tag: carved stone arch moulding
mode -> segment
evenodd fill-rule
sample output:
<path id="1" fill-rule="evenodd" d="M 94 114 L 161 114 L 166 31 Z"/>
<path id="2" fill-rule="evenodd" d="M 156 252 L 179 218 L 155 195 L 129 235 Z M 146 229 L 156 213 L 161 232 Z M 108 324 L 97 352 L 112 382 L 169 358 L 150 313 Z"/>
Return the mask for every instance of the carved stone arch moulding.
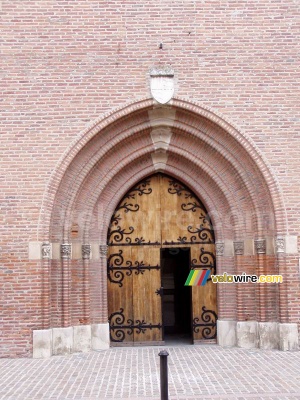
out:
<path id="1" fill-rule="evenodd" d="M 102 131 L 117 123 L 120 119 L 133 118 L 141 113 L 147 112 L 152 109 L 154 104 L 152 99 L 147 98 L 111 112 L 96 121 L 80 134 L 76 140 L 65 153 L 61 161 L 52 176 L 46 189 L 43 204 L 41 208 L 39 237 L 45 241 L 49 240 L 49 228 L 51 220 L 51 214 L 55 205 L 55 199 L 59 193 L 59 187 L 64 180 L 68 178 L 68 170 L 74 160 L 78 163 L 88 142 Z M 279 235 L 286 234 L 286 221 L 283 204 L 277 182 L 266 163 L 263 157 L 250 139 L 237 129 L 220 114 L 206 107 L 200 105 L 195 102 L 191 102 L 181 99 L 175 98 L 171 100 L 168 106 L 162 106 L 163 109 L 175 110 L 175 119 L 186 114 L 189 118 L 200 119 L 207 119 L 221 128 L 242 146 L 249 155 L 249 159 L 260 171 L 265 183 L 268 193 L 274 206 L 277 230 Z M 149 121 L 150 125 L 156 122 Z"/>

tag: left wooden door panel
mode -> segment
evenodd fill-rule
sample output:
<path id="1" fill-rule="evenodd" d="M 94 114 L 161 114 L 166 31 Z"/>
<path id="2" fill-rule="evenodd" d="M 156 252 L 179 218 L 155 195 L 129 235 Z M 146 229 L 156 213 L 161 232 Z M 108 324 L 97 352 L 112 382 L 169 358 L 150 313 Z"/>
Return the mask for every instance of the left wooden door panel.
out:
<path id="1" fill-rule="evenodd" d="M 110 248 L 108 258 L 108 302 L 110 329 L 110 338 L 112 345 L 123 344 L 132 344 L 140 342 L 162 342 L 162 317 L 161 298 L 157 292 L 160 288 L 161 284 L 160 255 L 160 247 L 137 246 L 119 247 L 114 246 Z"/>

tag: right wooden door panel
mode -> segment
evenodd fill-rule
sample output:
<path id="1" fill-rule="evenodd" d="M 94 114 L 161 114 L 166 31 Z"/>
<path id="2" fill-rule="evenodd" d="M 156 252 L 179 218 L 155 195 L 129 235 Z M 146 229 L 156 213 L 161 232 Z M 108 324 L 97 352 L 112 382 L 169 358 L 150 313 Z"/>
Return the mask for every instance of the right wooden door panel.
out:
<path id="1" fill-rule="evenodd" d="M 211 341 L 216 341 L 217 301 L 216 285 L 209 278 L 204 286 L 192 286 L 192 320 L 193 338 L 194 342 Z M 191 246 L 191 268 L 195 270 L 201 270 L 199 271 L 210 270 L 213 275 L 214 274 L 216 265 L 214 246 L 213 244 L 207 244 L 203 245 L 195 245 Z"/>

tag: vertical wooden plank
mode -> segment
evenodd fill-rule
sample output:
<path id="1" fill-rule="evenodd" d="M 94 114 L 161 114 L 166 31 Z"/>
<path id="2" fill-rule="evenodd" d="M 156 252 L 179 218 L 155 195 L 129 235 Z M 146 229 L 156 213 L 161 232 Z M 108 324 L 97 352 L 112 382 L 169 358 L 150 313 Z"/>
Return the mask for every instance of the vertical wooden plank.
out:
<path id="1" fill-rule="evenodd" d="M 161 175 L 161 215 L 162 243 L 163 247 L 168 247 L 168 245 L 179 245 L 214 241 L 213 235 L 210 230 L 211 226 L 207 217 L 207 213 L 203 205 L 192 192 L 179 182 L 169 177 Z"/>
<path id="2" fill-rule="evenodd" d="M 172 185 L 170 185 L 171 178 L 161 175 L 160 178 L 160 190 L 161 212 L 161 231 L 162 243 L 166 248 L 169 244 L 176 243 L 180 243 L 179 238 L 183 238 L 186 234 L 186 228 L 188 225 L 188 221 L 184 219 L 188 217 L 187 212 L 185 216 L 181 209 L 181 195 L 174 193 Z M 171 190 L 172 194 L 168 191 Z"/>
<path id="3" fill-rule="evenodd" d="M 133 311 L 133 285 L 132 272 L 130 275 L 130 270 L 126 269 L 128 266 L 127 262 L 132 262 L 131 247 L 122 246 L 122 247 L 113 246 L 109 247 L 108 256 L 109 266 L 115 269 L 108 269 L 108 308 L 110 320 L 110 335 L 111 345 L 123 344 L 128 343 L 132 343 L 134 338 L 133 330 L 130 329 L 130 326 L 134 318 Z M 129 328 L 124 328 L 128 326 Z"/>
<path id="4" fill-rule="evenodd" d="M 212 341 L 216 341 L 216 326 L 217 300 L 217 286 L 209 279 L 204 286 L 192 286 L 192 312 L 193 334 L 193 338 L 194 342 L 211 340 Z M 191 261 L 198 266 L 193 269 L 202 271 L 205 269 L 209 269 L 210 264 L 215 263 L 214 254 L 215 256 L 214 244 L 210 244 L 206 245 L 191 245 Z"/>
<path id="5" fill-rule="evenodd" d="M 160 199 L 160 195 L 159 176 L 155 175 L 145 180 L 147 183 L 149 180 L 150 184 L 146 186 L 148 190 L 152 190 L 150 194 L 136 194 L 136 201 L 139 207 L 139 211 L 131 215 L 131 223 L 135 230 L 134 237 L 138 239 L 142 239 L 141 244 L 152 243 L 161 244 L 161 236 Z"/>
<path id="6" fill-rule="evenodd" d="M 162 313 L 161 296 L 155 292 L 160 289 L 161 285 L 160 256 L 160 247 L 140 246 L 132 249 L 132 257 L 138 262 L 141 267 L 139 273 L 135 273 L 133 279 L 133 291 L 134 297 L 133 306 L 133 310 L 136 328 L 134 334 L 134 342 L 157 342 L 162 341 Z M 147 266 L 151 266 L 151 270 L 147 270 Z M 142 269 L 144 265 L 146 269 Z"/>
<path id="7" fill-rule="evenodd" d="M 146 179 L 138 184 L 127 193 L 118 206 L 113 216 L 109 236 L 109 243 L 115 245 L 121 244 L 125 245 L 154 244 L 160 244 L 161 239 L 160 218 L 160 204 L 159 177 L 156 175 Z"/>

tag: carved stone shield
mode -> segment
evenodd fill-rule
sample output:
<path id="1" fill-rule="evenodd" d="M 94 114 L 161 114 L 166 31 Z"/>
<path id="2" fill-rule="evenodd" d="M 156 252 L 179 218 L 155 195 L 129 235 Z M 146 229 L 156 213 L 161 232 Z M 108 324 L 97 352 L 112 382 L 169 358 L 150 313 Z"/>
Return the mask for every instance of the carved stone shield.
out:
<path id="1" fill-rule="evenodd" d="M 171 100 L 174 94 L 174 71 L 168 67 L 166 68 L 158 68 L 160 69 L 155 68 L 150 71 L 150 85 L 151 93 L 154 99 L 161 104 L 165 104 Z"/>

